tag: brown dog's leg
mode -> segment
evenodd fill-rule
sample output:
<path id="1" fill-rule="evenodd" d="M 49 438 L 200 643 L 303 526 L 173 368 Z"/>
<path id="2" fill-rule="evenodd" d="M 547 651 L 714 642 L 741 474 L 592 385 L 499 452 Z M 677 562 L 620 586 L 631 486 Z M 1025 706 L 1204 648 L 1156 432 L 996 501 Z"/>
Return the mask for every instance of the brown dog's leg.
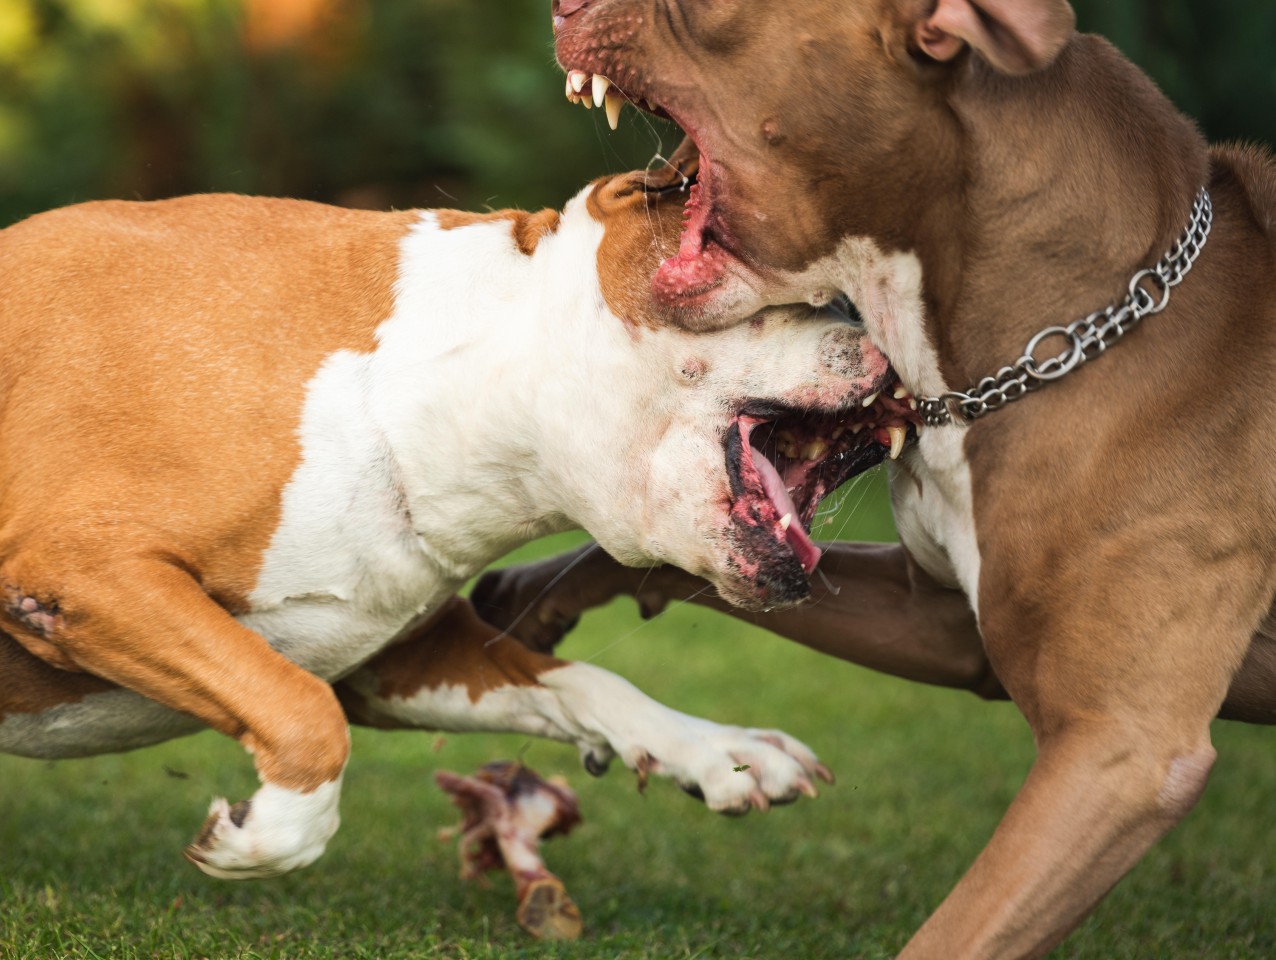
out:
<path id="1" fill-rule="evenodd" d="M 337 827 L 340 781 L 350 747 L 345 717 L 328 684 L 284 658 L 210 599 L 186 570 L 154 553 L 146 557 L 96 557 L 90 549 L 59 550 L 59 554 L 81 557 L 76 574 L 49 574 L 36 556 L 12 558 L 0 573 L 3 578 L 3 615 L 8 632 L 39 656 L 48 653 L 175 710 L 184 711 L 239 742 L 251 753 L 263 785 L 252 799 L 231 807 L 223 800 L 215 801 L 200 835 L 185 853 L 206 873 L 229 878 L 270 876 L 313 862 Z"/>
<path id="2" fill-rule="evenodd" d="M 531 650 L 480 620 L 469 603 L 456 597 L 439 615 L 409 630 L 403 641 L 388 649 L 336 686 L 339 698 L 353 722 L 384 728 L 517 732 L 576 744 L 587 770 L 600 775 L 616 755 L 644 781 L 648 774 L 666 775 L 718 812 L 740 812 L 815 794 L 813 778 L 832 779 L 808 748 L 782 732 L 725 726 L 682 714 L 652 700 L 621 678 L 590 664 L 566 662 Z"/>
<path id="3" fill-rule="evenodd" d="M 1253 573 L 1232 557 L 1186 565 L 1167 543 L 1108 552 L 1081 549 L 1046 569 L 1007 549 L 985 569 L 983 582 L 999 586 L 984 592 L 981 619 L 991 660 L 1032 729 L 1040 752 L 1025 784 L 973 867 L 900 955 L 907 960 L 1040 957 L 1062 939 L 1145 852 L 1192 808 L 1203 790 L 1215 756 L 1209 730 L 1261 614 Z M 1198 573 L 1189 594 L 1162 570 L 1182 568 Z"/>
<path id="4" fill-rule="evenodd" d="M 915 563 L 900 545 L 838 542 L 827 545 L 811 603 L 771 614 L 751 614 L 723 603 L 704 581 L 669 566 L 647 570 L 624 567 L 591 545 L 541 562 L 489 572 L 477 584 L 470 599 L 483 617 L 535 649 L 550 650 L 583 612 L 621 595 L 635 595 L 645 616 L 651 616 L 673 601 L 686 600 L 718 609 L 825 653 L 883 672 L 920 682 L 969 689 L 989 697 L 1004 697 L 1004 691 L 991 671 L 970 605 L 962 592 L 941 587 Z"/>

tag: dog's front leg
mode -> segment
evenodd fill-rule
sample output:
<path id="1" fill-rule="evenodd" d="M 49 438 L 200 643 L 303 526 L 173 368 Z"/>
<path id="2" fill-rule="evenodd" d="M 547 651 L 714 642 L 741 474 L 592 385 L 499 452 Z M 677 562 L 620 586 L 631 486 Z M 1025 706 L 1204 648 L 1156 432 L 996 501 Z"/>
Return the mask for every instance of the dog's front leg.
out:
<path id="1" fill-rule="evenodd" d="M 727 726 L 679 713 L 652 700 L 624 679 L 592 665 L 569 662 L 533 651 L 480 620 L 468 602 L 456 598 L 445 609 L 336 686 L 338 694 L 352 722 L 385 728 L 518 732 L 576 744 L 587 770 L 599 776 L 616 755 L 644 781 L 648 774 L 666 775 L 718 812 L 742 812 L 815 794 L 813 779 L 832 779 L 808 748 L 782 732 Z"/>
<path id="2" fill-rule="evenodd" d="M 626 568 L 592 545 L 535 563 L 486 573 L 471 595 L 479 614 L 535 649 L 550 650 L 583 612 L 623 594 L 636 597 L 644 616 L 652 616 L 670 603 L 685 600 L 717 609 L 818 650 L 876 670 L 920 682 L 969 689 L 992 699 L 1006 696 L 986 657 L 975 618 L 963 592 L 943 587 L 916 564 L 902 545 L 837 542 L 826 545 L 812 599 L 797 608 L 765 614 L 750 613 L 724 603 L 703 580 L 668 566 L 648 570 Z"/>
<path id="3" fill-rule="evenodd" d="M 1183 563 L 1167 541 L 1109 553 L 1105 564 L 1099 551 L 1078 549 L 1076 561 L 1055 558 L 1034 568 L 1022 553 L 995 554 L 985 566 L 980 617 L 992 663 L 1032 728 L 1039 754 L 1025 782 L 990 841 L 961 881 L 900 955 L 905 960 L 960 960 L 1040 957 L 1057 944 L 1148 849 L 1192 808 L 1203 790 L 1215 757 L 1209 729 L 1260 615 L 1250 573 L 1233 564 Z M 1194 569 L 1199 574 L 1190 596 L 1162 570 Z"/>
<path id="4" fill-rule="evenodd" d="M 167 707 L 188 713 L 242 744 L 253 756 L 262 786 L 251 799 L 232 806 L 220 798 L 213 803 L 204 826 L 185 854 L 205 873 L 231 879 L 273 876 L 308 864 L 318 857 L 337 828 L 340 782 L 350 747 L 345 717 L 328 684 L 285 659 L 208 597 L 193 576 L 158 549 L 134 557 L 101 556 L 79 544 L 63 546 L 55 555 L 77 557 L 77 572 L 68 574 L 43 563 L 44 554 L 15 556 L 2 569 L 4 627 L 25 647 L 50 662 L 70 664 L 143 695 Z"/>

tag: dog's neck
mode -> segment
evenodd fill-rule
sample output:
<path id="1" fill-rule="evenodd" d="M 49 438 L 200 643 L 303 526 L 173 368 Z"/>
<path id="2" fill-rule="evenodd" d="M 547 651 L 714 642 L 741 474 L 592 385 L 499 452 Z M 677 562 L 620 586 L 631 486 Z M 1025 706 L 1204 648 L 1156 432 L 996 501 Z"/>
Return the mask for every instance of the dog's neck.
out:
<path id="1" fill-rule="evenodd" d="M 587 510 L 617 472 L 625 438 L 611 437 L 612 449 L 594 448 L 607 440 L 593 434 L 595 418 L 581 413 L 604 404 L 638 403 L 625 394 L 633 380 L 633 350 L 624 327 L 611 316 L 601 316 L 593 264 L 599 226 L 565 219 L 560 231 L 528 257 L 508 258 L 508 235 L 501 229 L 475 229 L 462 238 L 455 230 L 440 244 L 438 231 L 419 230 L 403 244 L 406 270 L 397 290 L 395 316 L 380 329 L 372 415 L 392 451 L 406 508 L 424 549 L 447 575 L 462 580 L 517 546 L 543 535 L 602 522 Z M 485 260 L 500 267 L 490 271 L 472 268 Z"/>
<path id="2" fill-rule="evenodd" d="M 1196 130 L 1143 75 L 1100 38 L 1082 35 L 1074 39 L 1050 68 L 1027 78 L 1004 78 L 973 57 L 954 81 L 948 102 L 960 131 L 963 169 L 955 220 L 947 222 L 947 250 L 934 237 L 936 218 L 929 218 L 931 237 L 918 238 L 934 339 L 948 385 L 959 390 L 1018 358 L 1028 338 L 1046 326 L 1067 324 L 1120 298 L 1134 273 L 1159 259 L 1187 224 L 1194 196 L 1207 179 L 1208 148 Z"/>

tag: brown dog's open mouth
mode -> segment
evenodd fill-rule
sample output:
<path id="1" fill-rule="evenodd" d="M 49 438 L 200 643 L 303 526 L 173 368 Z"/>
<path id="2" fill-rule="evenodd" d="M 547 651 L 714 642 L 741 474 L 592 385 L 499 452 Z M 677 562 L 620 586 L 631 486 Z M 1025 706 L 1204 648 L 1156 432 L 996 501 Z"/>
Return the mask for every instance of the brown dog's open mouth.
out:
<path id="1" fill-rule="evenodd" d="M 690 310 L 724 282 L 730 264 L 742 259 L 724 225 L 716 215 L 715 203 L 719 178 L 713 162 L 696 132 L 688 126 L 675 104 L 662 101 L 634 71 L 627 71 L 624 90 L 602 74 L 580 69 L 568 69 L 565 89 L 569 102 L 605 108 L 610 127 L 616 129 L 625 103 L 678 124 L 689 138 L 667 162 L 665 167 L 651 171 L 649 177 L 655 186 L 662 187 L 677 183 L 686 188 L 683 228 L 677 253 L 663 262 L 653 280 L 653 292 L 664 304 Z"/>
<path id="2" fill-rule="evenodd" d="M 771 541 L 787 546 L 808 576 L 814 570 L 822 553 L 809 536 L 809 529 L 820 501 L 843 483 L 888 457 L 897 458 L 919 423 L 915 400 L 892 375 L 885 387 L 849 408 L 834 412 L 803 411 L 760 402 L 748 403 L 731 423 L 726 440 L 726 462 L 732 495 L 731 514 L 736 523 L 757 532 L 764 530 Z"/>

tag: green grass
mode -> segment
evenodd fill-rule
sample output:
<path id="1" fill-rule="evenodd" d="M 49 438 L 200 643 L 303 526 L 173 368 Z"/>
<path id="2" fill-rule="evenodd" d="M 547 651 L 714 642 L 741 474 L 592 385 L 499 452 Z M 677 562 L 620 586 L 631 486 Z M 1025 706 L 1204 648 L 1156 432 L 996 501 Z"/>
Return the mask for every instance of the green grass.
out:
<path id="1" fill-rule="evenodd" d="M 254 785 L 250 762 L 234 744 L 210 733 L 127 755 L 51 763 L 0 757 L 0 957 L 6 958 L 498 958 L 882 958 L 893 956 L 979 851 L 1025 773 L 1034 751 L 1025 725 L 1013 707 L 879 677 L 698 609 L 682 607 L 644 626 L 628 601 L 589 616 L 564 651 L 613 669 L 670 705 L 721 720 L 782 727 L 813 746 L 840 777 L 819 799 L 736 820 L 715 817 L 665 782 L 654 781 L 642 797 L 624 769 L 595 781 L 581 771 L 572 748 L 519 737 L 357 731 L 344 796 L 342 828 L 319 863 L 291 877 L 235 884 L 206 878 L 179 857 L 212 795 L 248 796 Z M 1276 774 L 1269 731 L 1219 723 L 1215 732 L 1221 758 L 1206 796 L 1186 822 L 1147 857 L 1056 956 L 1078 958 L 1268 958 L 1276 954 L 1271 908 L 1276 899 L 1271 833 Z M 501 877 L 487 890 L 458 881 L 454 848 L 435 840 L 435 831 L 455 818 L 430 773 L 439 768 L 467 771 L 488 760 L 517 755 L 545 774 L 562 773 L 579 793 L 585 823 L 573 836 L 547 844 L 546 858 L 583 910 L 586 937 L 570 946 L 536 945 L 516 926 L 509 882 Z M 861 507 L 850 536 L 882 535 L 880 510 Z M 880 500 L 876 480 L 868 503 Z"/>

